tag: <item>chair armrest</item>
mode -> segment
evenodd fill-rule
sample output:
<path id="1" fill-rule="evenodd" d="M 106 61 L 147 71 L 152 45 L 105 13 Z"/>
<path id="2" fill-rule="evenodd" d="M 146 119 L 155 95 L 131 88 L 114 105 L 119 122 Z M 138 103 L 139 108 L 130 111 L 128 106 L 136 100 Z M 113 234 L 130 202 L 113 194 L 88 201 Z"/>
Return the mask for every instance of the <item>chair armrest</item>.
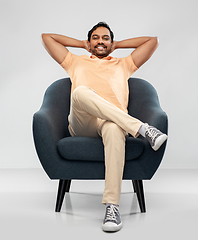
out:
<path id="1" fill-rule="evenodd" d="M 57 144 L 60 139 L 70 136 L 68 129 L 68 116 L 70 109 L 70 102 L 71 82 L 69 78 L 63 78 L 52 83 L 46 90 L 40 110 L 34 114 L 33 121 L 33 136 L 36 150 L 40 161 L 45 171 L 51 179 L 56 179 L 60 177 L 63 170 L 68 167 L 68 165 L 58 152 Z"/>
<path id="2" fill-rule="evenodd" d="M 147 110 L 144 116 L 145 122 L 146 122 L 150 125 L 155 127 L 164 133 L 168 134 L 167 133 L 168 129 L 168 118 L 166 113 L 159 107 L 155 107 L 153 108 L 147 109 Z"/>
<path id="3" fill-rule="evenodd" d="M 51 179 L 51 175 L 58 170 L 58 169 L 59 164 L 55 162 L 59 162 L 62 158 L 59 153 L 57 149 L 57 144 L 59 140 L 67 136 L 67 123 L 64 123 L 62 119 L 56 113 L 53 109 L 51 109 L 41 108 L 39 111 L 34 114 L 33 119 L 33 135 L 36 151 L 38 155 L 40 161 L 44 169 Z M 57 170 L 55 169 L 57 166 Z"/>
<path id="4" fill-rule="evenodd" d="M 66 137 L 67 133 L 66 132 L 67 123 L 63 124 L 63 121 L 60 116 L 57 115 L 55 111 L 52 110 L 54 109 L 42 109 L 42 108 L 34 114 L 33 119 L 33 134 L 34 136 L 38 136 L 44 139 L 45 139 L 45 141 L 53 140 L 54 143 L 56 143 L 62 138 Z"/>

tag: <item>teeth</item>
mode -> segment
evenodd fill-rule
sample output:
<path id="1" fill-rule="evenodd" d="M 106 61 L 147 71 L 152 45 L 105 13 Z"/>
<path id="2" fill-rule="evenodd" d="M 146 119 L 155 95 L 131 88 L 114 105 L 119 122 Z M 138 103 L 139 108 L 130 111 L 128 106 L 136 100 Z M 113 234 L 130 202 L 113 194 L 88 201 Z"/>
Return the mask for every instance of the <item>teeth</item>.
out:
<path id="1" fill-rule="evenodd" d="M 97 49 L 103 50 L 105 48 L 100 46 L 96 48 L 99 48 Z"/>

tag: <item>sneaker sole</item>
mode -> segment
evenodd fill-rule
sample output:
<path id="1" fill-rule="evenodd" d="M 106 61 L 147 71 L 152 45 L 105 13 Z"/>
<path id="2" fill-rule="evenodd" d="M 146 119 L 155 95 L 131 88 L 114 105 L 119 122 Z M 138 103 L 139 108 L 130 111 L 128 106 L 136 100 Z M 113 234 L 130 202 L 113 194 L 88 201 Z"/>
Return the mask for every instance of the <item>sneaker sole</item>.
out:
<path id="1" fill-rule="evenodd" d="M 163 143 L 167 140 L 168 136 L 166 134 L 162 134 L 164 135 L 159 136 L 156 140 L 155 144 L 152 148 L 156 151 L 160 148 Z"/>
<path id="2" fill-rule="evenodd" d="M 102 230 L 106 232 L 114 232 L 119 231 L 122 227 L 122 222 L 118 225 L 114 224 L 116 223 L 107 222 L 106 224 L 102 224 Z"/>

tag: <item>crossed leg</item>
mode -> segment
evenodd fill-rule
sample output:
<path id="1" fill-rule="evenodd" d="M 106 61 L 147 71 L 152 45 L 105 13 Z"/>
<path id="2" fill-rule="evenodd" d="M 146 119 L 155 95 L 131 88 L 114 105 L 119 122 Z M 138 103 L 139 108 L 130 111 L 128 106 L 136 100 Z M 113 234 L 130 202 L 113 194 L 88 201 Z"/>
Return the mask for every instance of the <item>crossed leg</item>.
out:
<path id="1" fill-rule="evenodd" d="M 104 147 L 105 153 L 105 188 L 102 202 L 103 204 L 110 203 L 119 205 L 124 164 L 125 162 L 125 142 L 126 132 L 131 133 L 134 137 L 138 136 L 138 131 L 142 123 L 142 122 L 132 117 L 112 104 L 108 102 L 99 96 L 91 89 L 87 87 L 82 86 L 75 89 L 72 95 L 71 102 L 71 108 L 69 118 L 69 130 L 72 136 L 98 137 L 101 136 L 103 140 Z"/>
<path id="2" fill-rule="evenodd" d="M 123 129 L 126 132 L 131 134 L 132 136 L 137 137 L 139 134 L 139 130 L 143 123 L 139 120 L 131 116 L 112 104 L 107 101 L 98 95 L 91 89 L 89 87 L 81 86 L 76 88 L 73 92 L 71 102 L 71 109 L 69 118 L 70 126 L 70 130 L 72 135 L 76 135 L 80 136 L 82 133 L 82 136 L 96 136 L 96 128 L 100 128 L 101 120 L 109 121 L 113 122 Z"/>

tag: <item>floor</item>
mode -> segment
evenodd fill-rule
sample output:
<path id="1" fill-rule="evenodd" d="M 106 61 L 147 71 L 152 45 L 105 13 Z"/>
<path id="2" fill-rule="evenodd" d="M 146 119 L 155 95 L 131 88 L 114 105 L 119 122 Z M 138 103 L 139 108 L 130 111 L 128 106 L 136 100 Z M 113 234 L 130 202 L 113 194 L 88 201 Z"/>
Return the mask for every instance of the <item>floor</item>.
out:
<path id="1" fill-rule="evenodd" d="M 41 169 L 0 169 L 0 230 L 1 239 L 7 240 L 16 239 L 24 240 L 41 239 L 80 239 L 85 236 L 88 239 L 120 239 L 124 237 L 141 240 L 144 239 L 163 240 L 171 239 L 189 240 L 197 239 L 198 209 L 198 170 L 171 170 L 159 169 L 151 181 L 144 181 L 145 193 L 147 212 L 141 214 L 138 206 L 136 196 L 132 191 L 132 186 L 130 181 L 123 181 L 121 198 L 120 203 L 120 212 L 122 217 L 123 225 L 122 230 L 116 233 L 106 233 L 101 230 L 101 225 L 104 215 L 105 207 L 101 204 L 104 181 L 73 181 L 71 187 L 71 191 L 67 194 L 60 213 L 55 213 L 54 208 L 55 208 L 56 194 L 58 181 L 51 181 Z"/>

